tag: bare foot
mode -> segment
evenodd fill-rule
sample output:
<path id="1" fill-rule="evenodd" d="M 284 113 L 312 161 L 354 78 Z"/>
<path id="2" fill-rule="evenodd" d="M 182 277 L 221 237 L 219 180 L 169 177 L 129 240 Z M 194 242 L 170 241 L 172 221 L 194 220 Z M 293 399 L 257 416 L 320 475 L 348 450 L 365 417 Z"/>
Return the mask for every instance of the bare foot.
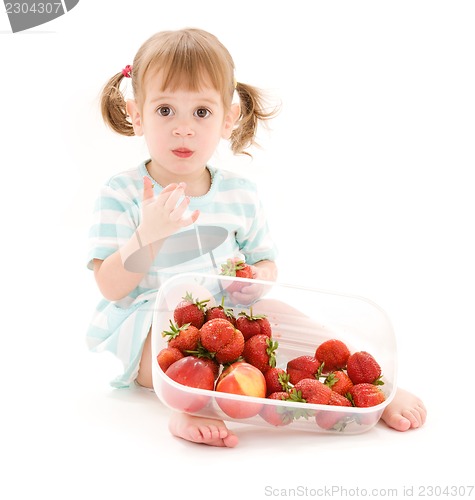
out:
<path id="1" fill-rule="evenodd" d="M 214 446 L 223 447 L 235 447 L 238 443 L 238 437 L 227 428 L 223 421 L 214 419 L 195 416 L 184 413 L 173 413 L 169 422 L 169 431 L 175 436 L 192 442 Z"/>
<path id="2" fill-rule="evenodd" d="M 390 427 L 400 431 L 406 431 L 412 428 L 417 428 L 423 425 L 426 419 L 427 412 L 425 407 L 420 399 L 408 391 L 398 388 L 395 396 L 385 409 L 381 418 Z"/>

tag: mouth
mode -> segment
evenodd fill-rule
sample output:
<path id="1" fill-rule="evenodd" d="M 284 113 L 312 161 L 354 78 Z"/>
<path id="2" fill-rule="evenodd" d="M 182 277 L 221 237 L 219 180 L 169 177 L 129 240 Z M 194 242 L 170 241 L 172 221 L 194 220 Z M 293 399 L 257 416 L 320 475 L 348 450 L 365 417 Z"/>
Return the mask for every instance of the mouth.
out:
<path id="1" fill-rule="evenodd" d="M 172 153 L 176 156 L 180 158 L 188 158 L 192 156 L 194 152 L 193 151 L 188 149 L 189 148 L 180 148 L 172 150 Z"/>

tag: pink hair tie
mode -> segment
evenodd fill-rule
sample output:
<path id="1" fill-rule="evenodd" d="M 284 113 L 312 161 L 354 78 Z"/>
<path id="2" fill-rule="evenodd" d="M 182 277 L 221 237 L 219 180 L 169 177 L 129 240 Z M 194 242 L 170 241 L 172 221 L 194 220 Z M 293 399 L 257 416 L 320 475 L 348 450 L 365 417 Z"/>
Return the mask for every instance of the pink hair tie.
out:
<path id="1" fill-rule="evenodd" d="M 131 78 L 132 74 L 132 67 L 131 65 L 127 65 L 122 71 L 123 76 L 127 78 Z"/>

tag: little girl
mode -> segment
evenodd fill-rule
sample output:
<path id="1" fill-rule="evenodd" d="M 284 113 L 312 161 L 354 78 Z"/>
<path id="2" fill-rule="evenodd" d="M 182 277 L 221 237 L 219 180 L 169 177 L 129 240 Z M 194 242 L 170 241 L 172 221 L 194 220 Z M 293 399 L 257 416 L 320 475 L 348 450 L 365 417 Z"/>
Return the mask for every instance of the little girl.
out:
<path id="1" fill-rule="evenodd" d="M 221 139 L 229 140 L 234 154 L 242 153 L 254 143 L 258 124 L 274 116 L 275 109 L 265 109 L 264 96 L 255 87 L 235 81 L 233 61 L 229 53 L 216 37 L 197 28 L 158 33 L 145 42 L 136 55 L 132 66 L 127 66 L 107 83 L 103 90 L 101 106 L 104 120 L 114 131 L 127 136 L 144 136 L 150 157 L 138 166 L 112 177 L 102 189 L 94 210 L 96 220 L 90 231 L 91 247 L 88 262 L 103 297 L 96 310 L 87 335 L 88 347 L 95 352 L 110 351 L 122 361 L 125 370 L 111 383 L 114 387 L 127 387 L 133 383 L 152 389 L 151 328 L 154 302 L 158 289 L 169 276 L 188 271 L 213 272 L 230 257 L 242 259 L 252 266 L 254 277 L 261 280 L 276 280 L 275 245 L 269 232 L 266 217 L 253 183 L 235 174 L 212 167 L 208 163 Z M 234 447 L 239 439 L 221 421 L 173 412 L 169 425 L 171 434 L 193 442 Z M 383 420 L 391 427 L 401 431 L 420 426 L 426 420 L 423 403 L 409 393 L 400 390 L 383 414 Z M 250 285 L 238 292 L 235 302 L 250 303 L 260 294 L 258 285 Z M 125 101 L 119 85 L 124 78 L 131 78 L 134 99 Z M 212 242 L 212 253 L 200 252 L 202 242 L 197 230 Z"/>

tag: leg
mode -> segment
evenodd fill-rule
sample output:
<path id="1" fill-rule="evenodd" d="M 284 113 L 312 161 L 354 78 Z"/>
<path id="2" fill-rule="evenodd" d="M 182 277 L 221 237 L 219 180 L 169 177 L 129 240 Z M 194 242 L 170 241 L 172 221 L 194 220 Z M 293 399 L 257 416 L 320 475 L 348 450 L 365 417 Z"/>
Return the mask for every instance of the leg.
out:
<path id="1" fill-rule="evenodd" d="M 238 439 L 236 435 L 227 429 L 223 421 L 220 420 L 195 416 L 184 413 L 174 412 L 171 417 L 169 423 L 169 430 L 175 436 L 192 442 L 224 447 L 235 447 L 238 443 Z M 149 330 L 144 346 L 139 367 L 139 371 L 136 380 L 139 385 L 149 388 L 153 388 L 152 375 L 151 334 Z"/>
<path id="2" fill-rule="evenodd" d="M 140 361 L 138 374 L 136 380 L 139 385 L 149 388 L 153 388 L 152 375 L 152 367 L 151 360 L 152 356 L 151 351 L 151 330 L 150 330 L 145 341 Z"/>
<path id="3" fill-rule="evenodd" d="M 412 428 L 417 428 L 423 425 L 426 419 L 427 411 L 422 401 L 417 397 L 408 391 L 398 388 L 394 398 L 385 409 L 381 418 L 390 427 L 399 431 L 406 431 Z"/>

